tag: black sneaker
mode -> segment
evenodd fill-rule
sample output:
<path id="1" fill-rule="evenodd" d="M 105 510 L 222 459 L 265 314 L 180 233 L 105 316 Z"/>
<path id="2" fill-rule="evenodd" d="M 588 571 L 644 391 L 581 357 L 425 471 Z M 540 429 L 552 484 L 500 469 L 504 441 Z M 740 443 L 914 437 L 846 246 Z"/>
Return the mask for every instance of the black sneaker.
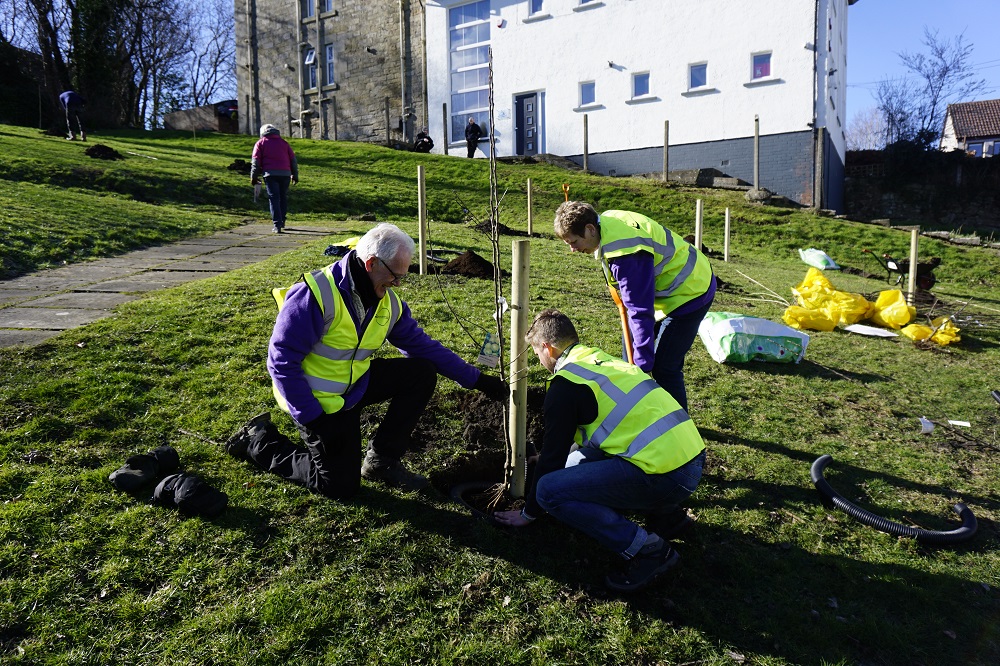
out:
<path id="1" fill-rule="evenodd" d="M 269 424 L 271 423 L 271 418 L 269 412 L 264 412 L 254 417 L 243 426 L 236 431 L 236 433 L 225 442 L 224 446 L 227 453 L 232 456 L 239 459 L 248 459 L 247 450 L 254 437 Z"/>
<path id="2" fill-rule="evenodd" d="M 361 469 L 361 476 L 368 480 L 379 482 L 408 491 L 418 491 L 428 486 L 428 479 L 421 475 L 410 471 L 399 461 L 376 466 L 366 458 Z"/>
<path id="3" fill-rule="evenodd" d="M 694 519 L 689 515 L 686 509 L 680 508 L 666 514 L 650 514 L 646 522 L 646 532 L 654 533 L 666 540 L 673 540 L 688 532 L 695 523 Z"/>
<path id="4" fill-rule="evenodd" d="M 660 576 L 675 565 L 680 558 L 679 554 L 666 541 L 662 541 L 659 548 L 647 554 L 638 554 L 629 561 L 624 571 L 610 574 L 606 577 L 605 582 L 608 587 L 614 590 L 622 592 L 632 592 L 644 588 L 652 583 Z"/>

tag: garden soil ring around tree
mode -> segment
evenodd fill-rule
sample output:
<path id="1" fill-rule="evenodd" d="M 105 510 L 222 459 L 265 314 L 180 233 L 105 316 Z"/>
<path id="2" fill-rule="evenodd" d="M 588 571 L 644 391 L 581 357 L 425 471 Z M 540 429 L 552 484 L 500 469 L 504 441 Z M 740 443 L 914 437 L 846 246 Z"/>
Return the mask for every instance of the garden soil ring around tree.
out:
<path id="1" fill-rule="evenodd" d="M 517 510 L 523 507 L 524 499 L 511 499 L 500 492 L 507 456 L 505 444 L 502 440 L 504 412 L 503 407 L 475 390 L 463 394 L 458 407 L 463 415 L 463 436 L 466 452 L 430 475 L 432 485 L 467 508 L 473 517 L 493 522 L 492 514 L 497 511 Z M 527 412 L 527 455 L 535 453 L 536 443 L 540 443 L 543 431 L 542 414 L 544 390 L 538 386 L 528 389 Z M 421 419 L 414 433 L 414 440 L 431 442 L 444 438 L 431 423 L 432 419 Z M 526 488 L 530 483 L 530 475 L 534 466 L 528 464 Z"/>

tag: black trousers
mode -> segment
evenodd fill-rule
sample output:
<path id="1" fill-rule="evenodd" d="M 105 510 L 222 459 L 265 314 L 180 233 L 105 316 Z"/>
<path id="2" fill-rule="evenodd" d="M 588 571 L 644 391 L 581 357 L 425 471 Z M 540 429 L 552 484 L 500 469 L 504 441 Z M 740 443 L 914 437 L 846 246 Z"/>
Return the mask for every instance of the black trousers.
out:
<path id="1" fill-rule="evenodd" d="M 477 139 L 473 140 L 469 139 L 471 140 L 467 140 L 467 152 L 468 150 L 467 158 L 473 158 L 476 150 L 478 146 L 479 140 Z"/>
<path id="2" fill-rule="evenodd" d="M 306 486 L 314 491 L 334 499 L 349 499 L 360 490 L 362 454 L 360 419 L 362 408 L 389 400 L 386 413 L 369 445 L 372 454 L 379 462 L 390 463 L 399 460 L 408 448 L 412 432 L 432 395 L 437 381 L 436 369 L 429 361 L 412 358 L 372 359 L 369 370 L 369 383 L 363 399 L 351 409 L 324 415 L 307 426 L 299 424 L 298 429 L 305 446 L 296 443 L 280 433 L 274 425 L 270 425 L 248 446 L 248 455 L 260 468 Z"/>

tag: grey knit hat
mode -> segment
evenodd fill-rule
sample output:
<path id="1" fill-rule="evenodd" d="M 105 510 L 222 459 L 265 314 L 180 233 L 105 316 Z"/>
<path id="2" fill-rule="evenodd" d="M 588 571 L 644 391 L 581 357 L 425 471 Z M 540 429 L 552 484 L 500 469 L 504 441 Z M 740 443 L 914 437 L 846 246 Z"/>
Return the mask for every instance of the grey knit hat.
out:
<path id="1" fill-rule="evenodd" d="M 280 130 L 275 126 L 271 124 L 265 124 L 260 127 L 260 132 L 259 134 L 261 138 L 269 134 L 276 134 L 280 135 Z"/>

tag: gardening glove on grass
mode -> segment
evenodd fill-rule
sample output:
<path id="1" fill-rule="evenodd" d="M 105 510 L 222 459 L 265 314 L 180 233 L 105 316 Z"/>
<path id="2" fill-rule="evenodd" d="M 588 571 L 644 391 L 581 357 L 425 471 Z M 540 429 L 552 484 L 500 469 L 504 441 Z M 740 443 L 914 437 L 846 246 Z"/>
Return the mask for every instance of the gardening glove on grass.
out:
<path id="1" fill-rule="evenodd" d="M 509 387 L 501 378 L 483 373 L 482 372 L 472 388 L 482 392 L 490 399 L 494 401 L 500 402 L 508 399 L 510 394 Z"/>
<path id="2" fill-rule="evenodd" d="M 119 490 L 130 492 L 138 489 L 164 475 L 175 471 L 179 466 L 179 456 L 175 449 L 168 445 L 163 445 L 145 454 L 134 455 L 129 457 L 123 466 L 109 475 L 109 481 Z"/>
<path id="3" fill-rule="evenodd" d="M 173 504 L 184 514 L 188 516 L 199 516 L 210 518 L 220 515 L 228 504 L 228 496 L 223 492 L 211 487 L 194 474 L 186 473 L 177 473 L 164 478 L 157 486 L 153 495 L 153 500 L 160 504 L 169 505 Z"/>

